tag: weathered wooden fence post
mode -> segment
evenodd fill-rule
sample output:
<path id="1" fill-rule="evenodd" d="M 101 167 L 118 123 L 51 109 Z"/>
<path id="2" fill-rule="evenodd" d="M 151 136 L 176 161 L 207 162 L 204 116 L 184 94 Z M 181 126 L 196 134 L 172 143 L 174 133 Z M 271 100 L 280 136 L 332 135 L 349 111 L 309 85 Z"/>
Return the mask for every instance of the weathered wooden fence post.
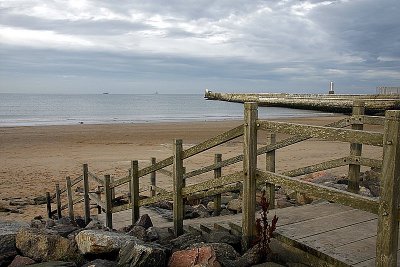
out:
<path id="1" fill-rule="evenodd" d="M 383 153 L 382 174 L 380 190 L 380 199 L 378 217 L 378 226 L 376 254 L 376 266 L 383 267 L 393 267 L 397 266 L 397 257 L 399 230 L 398 211 L 400 188 L 400 110 L 392 111 L 386 111 L 385 118 Z"/>
<path id="2" fill-rule="evenodd" d="M 154 171 L 155 172 L 151 172 L 150 177 L 150 186 L 151 184 L 150 196 L 152 197 L 156 195 L 156 189 L 155 191 L 156 181 L 156 172 Z M 153 157 L 151 159 L 151 165 L 157 164 L 156 163 L 156 159 L 157 158 Z"/>
<path id="3" fill-rule="evenodd" d="M 218 194 L 214 196 L 214 211 L 216 215 L 219 215 L 221 211 L 221 194 Z M 214 169 L 214 178 L 218 178 L 222 176 L 222 168 L 220 167 Z M 221 162 L 222 160 L 222 154 L 215 154 L 214 163 L 216 164 Z"/>
<path id="4" fill-rule="evenodd" d="M 276 159 L 276 155 L 275 150 L 273 150 L 266 153 L 266 171 L 273 172 L 275 172 Z M 275 185 L 270 183 L 266 182 L 266 194 L 267 192 L 270 205 L 269 203 L 269 209 L 274 209 L 275 207 Z M 269 133 L 268 136 L 269 141 L 268 139 L 270 145 L 275 145 L 276 141 L 276 134 L 274 133 Z"/>
<path id="5" fill-rule="evenodd" d="M 97 186 L 97 196 L 100 201 L 101 199 L 101 188 L 102 188 L 101 186 Z M 98 214 L 101 214 L 102 212 L 102 207 L 99 205 L 97 205 Z"/>
<path id="6" fill-rule="evenodd" d="M 56 196 L 57 210 L 57 214 L 59 220 L 62 216 L 61 209 L 61 193 L 59 183 L 56 183 Z"/>
<path id="7" fill-rule="evenodd" d="M 90 206 L 89 189 L 88 170 L 88 166 L 87 164 L 83 164 L 83 181 L 84 199 L 84 216 L 85 224 L 88 224 L 90 221 Z"/>
<path id="8" fill-rule="evenodd" d="M 131 190 L 131 195 L 132 215 L 132 225 L 134 225 L 139 218 L 139 183 L 138 166 L 138 162 L 136 159 L 135 161 L 131 161 L 131 184 L 130 182 L 131 187 L 130 192 Z"/>
<path id="9" fill-rule="evenodd" d="M 105 175 L 104 178 L 105 197 L 105 204 L 106 222 L 106 227 L 112 229 L 112 195 L 110 185 L 111 178 L 110 180 L 110 175 Z"/>
<path id="10" fill-rule="evenodd" d="M 71 221 L 74 221 L 74 215 L 73 200 L 72 191 L 71 180 L 69 176 L 67 176 L 66 179 L 66 184 L 68 203 L 68 211 L 69 217 Z"/>
<path id="11" fill-rule="evenodd" d="M 175 236 L 183 235 L 184 204 L 183 203 L 182 190 L 184 181 L 183 180 L 183 162 L 182 153 L 183 149 L 182 144 L 182 140 L 178 139 L 174 140 L 173 163 L 173 186 L 174 190 L 173 195 L 173 210 L 174 232 Z"/>
<path id="12" fill-rule="evenodd" d="M 51 218 L 52 216 L 51 203 L 51 199 L 50 192 L 46 192 L 46 198 L 47 210 L 48 218 Z"/>
<path id="13" fill-rule="evenodd" d="M 257 119 L 258 115 L 257 104 L 256 102 L 248 102 L 244 104 L 244 151 L 243 170 L 244 174 L 243 191 L 243 202 L 242 225 L 242 250 L 246 250 L 250 248 L 253 237 L 254 239 L 255 227 L 255 217 L 256 195 L 256 179 L 257 157 Z"/>
<path id="14" fill-rule="evenodd" d="M 349 164 L 348 177 L 348 191 L 355 193 L 359 192 L 360 172 L 360 165 L 353 164 Z M 364 115 L 365 105 L 364 101 L 358 100 L 353 101 L 353 108 L 352 115 L 355 116 Z M 361 156 L 362 152 L 362 144 L 356 143 L 350 143 L 350 156 Z M 362 120 L 360 121 L 353 121 L 351 128 L 354 130 L 363 130 L 363 124 Z"/>

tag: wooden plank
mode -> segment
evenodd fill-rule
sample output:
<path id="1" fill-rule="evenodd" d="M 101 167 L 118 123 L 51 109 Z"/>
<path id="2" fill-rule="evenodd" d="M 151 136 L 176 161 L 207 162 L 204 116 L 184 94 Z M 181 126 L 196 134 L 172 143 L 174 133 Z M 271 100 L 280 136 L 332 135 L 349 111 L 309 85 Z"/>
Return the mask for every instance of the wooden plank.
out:
<path id="1" fill-rule="evenodd" d="M 366 166 L 376 168 L 382 168 L 382 160 L 377 159 L 373 159 L 362 157 L 356 158 L 358 157 L 354 157 L 354 161 L 351 156 L 350 160 L 353 160 L 353 163 L 351 164 L 357 164 L 357 163 L 363 166 Z"/>
<path id="2" fill-rule="evenodd" d="M 184 206 L 182 193 L 183 183 L 184 183 L 183 178 L 183 149 L 182 140 L 176 139 L 174 142 L 174 146 L 173 157 L 174 161 L 173 166 L 173 189 L 174 187 L 173 196 L 173 215 L 174 229 L 174 233 L 176 237 L 181 235 L 184 233 L 183 228 L 184 210 Z"/>
<path id="3" fill-rule="evenodd" d="M 360 165 L 358 164 L 349 164 L 348 177 L 348 191 L 355 193 L 359 192 L 360 174 Z M 352 114 L 355 116 L 359 116 L 364 115 L 365 107 L 364 109 L 365 103 L 364 101 L 355 100 L 353 104 L 353 110 Z M 356 142 L 350 144 L 350 156 L 361 156 L 362 152 L 362 144 Z M 351 126 L 351 129 L 356 130 L 363 130 L 363 125 L 361 120 L 358 122 L 353 122 Z"/>
<path id="4" fill-rule="evenodd" d="M 375 267 L 375 262 L 376 258 L 374 258 L 376 257 L 372 258 L 368 260 L 358 263 L 353 266 L 357 267 Z M 398 249 L 397 256 L 397 266 L 400 266 L 400 252 Z"/>
<path id="5" fill-rule="evenodd" d="M 156 203 L 156 202 L 173 200 L 173 193 L 171 192 L 167 192 L 169 193 L 164 193 L 157 195 L 153 197 L 148 198 L 139 200 L 139 206 L 144 206 Z"/>
<path id="6" fill-rule="evenodd" d="M 66 186 L 67 190 L 68 208 L 68 212 L 70 220 L 73 221 L 75 220 L 74 217 L 73 198 L 71 186 L 71 180 L 69 176 L 67 177 L 66 178 Z"/>
<path id="7" fill-rule="evenodd" d="M 71 186 L 73 186 L 82 181 L 83 180 L 83 176 L 81 174 L 80 176 L 76 178 L 72 181 Z M 60 194 L 61 194 L 65 193 L 67 189 L 65 188 L 61 189 L 60 190 Z M 56 194 L 55 193 L 51 196 L 51 200 L 55 199 L 56 198 Z"/>
<path id="8" fill-rule="evenodd" d="M 112 229 L 112 197 L 110 183 L 110 179 L 111 181 L 110 175 L 105 175 L 104 178 L 105 197 L 105 204 L 106 222 L 106 227 Z"/>
<path id="9" fill-rule="evenodd" d="M 243 179 L 243 173 L 244 172 L 241 171 L 230 174 L 221 177 L 208 180 L 192 185 L 187 186 L 182 189 L 182 195 L 184 196 L 188 196 L 191 194 L 197 193 L 200 191 L 212 189 L 233 183 L 244 180 Z M 218 191 L 213 191 L 216 192 Z"/>
<path id="10" fill-rule="evenodd" d="M 98 177 L 94 174 L 88 171 L 88 175 L 90 179 L 91 178 L 95 181 L 101 185 L 104 185 L 104 181 Z"/>
<path id="11" fill-rule="evenodd" d="M 137 160 L 135 161 L 131 161 L 131 184 L 130 182 L 131 188 L 130 187 L 131 198 L 132 212 L 131 217 L 132 225 L 134 225 L 139 218 L 139 198 L 140 200 L 139 191 L 139 187 L 138 166 L 138 162 Z"/>
<path id="12" fill-rule="evenodd" d="M 153 189 L 157 194 L 159 193 L 163 194 L 170 193 L 172 192 L 167 191 L 167 190 L 157 186 L 150 186 L 152 187 L 152 191 Z"/>
<path id="13" fill-rule="evenodd" d="M 328 252 L 334 248 L 355 242 L 364 239 L 371 237 L 376 235 L 377 219 L 376 214 L 374 219 L 363 221 L 359 223 L 350 224 L 340 228 L 328 231 L 302 238 L 299 241 L 306 245 L 317 249 L 322 252 Z"/>
<path id="14" fill-rule="evenodd" d="M 295 223 L 289 224 L 284 226 L 278 227 L 278 231 L 283 235 L 289 238 L 297 240 L 301 240 L 304 238 L 315 236 L 319 234 L 338 229 L 351 225 L 371 220 L 378 217 L 374 214 L 359 210 L 352 210 L 344 211 L 339 213 L 326 215 L 327 216 L 321 216 L 317 218 Z M 352 233 L 347 233 L 350 235 Z"/>
<path id="15" fill-rule="evenodd" d="M 88 171 L 88 166 L 87 164 L 83 164 L 83 181 L 84 199 L 84 216 L 85 224 L 87 225 L 90 221 L 90 199 L 88 193 L 89 195 L 89 190 Z"/>
<path id="16" fill-rule="evenodd" d="M 150 190 L 150 196 L 155 196 L 156 194 L 155 188 L 156 184 L 156 172 L 151 172 L 150 175 L 150 185 L 152 186 Z M 151 165 L 155 165 L 156 163 L 156 159 L 157 158 L 153 157 L 151 159 Z"/>
<path id="17" fill-rule="evenodd" d="M 257 103 L 255 102 L 244 103 L 244 119 L 245 121 L 243 143 L 244 156 L 243 163 L 243 171 L 244 175 L 243 180 L 243 199 L 242 222 L 242 249 L 245 251 L 250 248 L 254 238 L 255 228 L 255 218 L 256 196 L 256 180 L 257 158 L 257 120 L 258 116 Z"/>
<path id="18" fill-rule="evenodd" d="M 341 158 L 327 161 L 320 163 L 308 166 L 299 168 L 292 170 L 283 172 L 282 175 L 293 177 L 294 177 L 307 174 L 316 172 L 329 169 L 338 167 L 348 165 L 349 159 L 349 157 L 345 157 Z"/>
<path id="19" fill-rule="evenodd" d="M 393 267 L 397 265 L 397 257 L 399 230 L 399 226 L 398 215 L 399 211 L 400 177 L 400 110 L 395 111 L 386 111 L 385 118 L 384 139 L 382 175 L 380 195 L 378 226 L 377 249 L 376 266 L 384 266 Z"/>
<path id="20" fill-rule="evenodd" d="M 383 146 L 383 134 L 381 133 L 366 131 L 355 130 L 345 129 L 340 129 L 328 127 L 310 125 L 306 125 L 293 123 L 280 122 L 264 121 L 259 121 L 260 129 L 270 131 L 284 133 L 293 135 L 308 136 L 306 137 L 318 138 L 331 141 L 352 142 L 357 142 L 362 144 L 378 146 Z"/>
<path id="21" fill-rule="evenodd" d="M 183 159 L 185 159 L 195 155 L 219 145 L 234 139 L 243 135 L 243 129 L 244 129 L 243 125 L 241 125 L 228 131 L 218 135 L 203 142 L 188 149 L 184 150 L 182 154 Z"/>
<path id="22" fill-rule="evenodd" d="M 304 181 L 293 178 L 275 173 L 265 172 L 258 170 L 257 172 L 258 178 L 275 184 L 279 184 L 283 186 L 288 187 L 296 191 L 305 193 L 313 196 L 331 201 L 352 207 L 358 209 L 374 213 L 378 213 L 378 201 L 374 199 L 349 192 L 347 192 L 333 188 Z"/>

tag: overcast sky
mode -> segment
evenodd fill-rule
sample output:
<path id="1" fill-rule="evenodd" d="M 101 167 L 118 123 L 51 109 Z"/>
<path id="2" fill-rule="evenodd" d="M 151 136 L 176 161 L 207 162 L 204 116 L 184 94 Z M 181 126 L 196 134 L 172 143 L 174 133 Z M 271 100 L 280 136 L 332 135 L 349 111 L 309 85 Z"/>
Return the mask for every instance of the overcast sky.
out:
<path id="1" fill-rule="evenodd" d="M 80 0 L 72 1 L 50 0 L 0 0 L 0 92 L 65 93 L 155 93 L 203 93 L 204 89 L 222 92 L 279 92 L 318 93 L 327 92 L 330 80 L 335 81 L 335 91 L 339 93 L 374 93 L 377 85 L 400 86 L 400 0 L 360 0 L 302 1 L 298 0 L 242 1 L 225 0 L 217 1 L 202 0 L 186 1 L 173 0 L 143 1 L 124 0 L 112 1 L 106 0 L 94 1 Z"/>

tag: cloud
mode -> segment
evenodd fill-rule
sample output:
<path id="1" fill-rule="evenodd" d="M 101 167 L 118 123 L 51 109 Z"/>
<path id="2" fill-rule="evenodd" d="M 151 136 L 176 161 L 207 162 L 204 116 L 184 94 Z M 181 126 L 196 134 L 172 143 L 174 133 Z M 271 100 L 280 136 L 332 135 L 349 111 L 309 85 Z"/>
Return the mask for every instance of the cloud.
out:
<path id="1" fill-rule="evenodd" d="M 329 80 L 335 80 L 343 89 L 342 93 L 373 92 L 376 85 L 400 85 L 400 23 L 396 15 L 400 12 L 400 3 L 396 0 L 375 1 L 371 0 L 301 1 L 296 0 L 250 1 L 205 0 L 195 1 L 89 1 L 65 1 L 55 0 L 43 1 L 25 0 L 17 1 L 5 0 L 0 3 L 0 37 L 1 59 L 0 76 L 5 87 L 0 85 L 0 91 L 21 90 L 23 83 L 14 86 L 10 76 L 17 75 L 25 77 L 27 87 L 30 79 L 40 80 L 43 87 L 54 84 L 51 77 L 65 77 L 69 79 L 84 77 L 86 81 L 107 78 L 114 82 L 118 91 L 130 91 L 129 86 L 140 80 L 135 92 L 143 92 L 148 88 L 160 87 L 167 92 L 181 92 L 175 86 L 183 87 L 182 92 L 201 92 L 206 86 L 211 89 L 219 87 L 231 91 L 273 90 L 299 92 L 303 90 L 326 91 Z M 84 89 L 87 83 L 80 85 L 77 79 L 74 85 L 78 91 Z"/>

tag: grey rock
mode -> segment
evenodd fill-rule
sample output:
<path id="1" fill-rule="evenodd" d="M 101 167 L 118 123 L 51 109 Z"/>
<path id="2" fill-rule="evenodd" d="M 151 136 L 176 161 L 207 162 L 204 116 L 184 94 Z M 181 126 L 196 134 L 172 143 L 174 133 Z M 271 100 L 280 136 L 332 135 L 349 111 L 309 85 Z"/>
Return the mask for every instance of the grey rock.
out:
<path id="1" fill-rule="evenodd" d="M 205 242 L 205 238 L 200 234 L 196 234 L 191 232 L 190 233 L 186 233 L 176 238 L 169 241 L 170 246 L 171 245 L 173 249 L 180 250 L 185 249 L 194 244 L 198 243 Z"/>
<path id="2" fill-rule="evenodd" d="M 134 224 L 137 226 L 141 226 L 145 228 L 145 229 L 149 229 L 148 228 L 153 226 L 153 224 L 151 220 L 151 219 L 148 214 L 144 214 L 142 215 L 141 215 L 137 222 Z"/>
<path id="3" fill-rule="evenodd" d="M 8 267 L 17 267 L 29 265 L 37 263 L 36 262 L 30 258 L 17 255 Z"/>
<path id="4" fill-rule="evenodd" d="M 140 241 L 136 238 L 122 233 L 102 231 L 98 230 L 82 230 L 75 238 L 76 242 L 78 246 L 79 250 L 82 254 L 98 254 L 118 252 L 121 248 L 123 246 L 130 241 Z"/>
<path id="5" fill-rule="evenodd" d="M 235 212 L 236 213 L 240 213 L 242 210 L 242 201 L 243 203 L 242 199 L 238 198 L 240 199 L 232 199 L 227 205 L 227 209 Z"/>
<path id="6" fill-rule="evenodd" d="M 131 230 L 127 233 L 128 235 L 133 236 L 141 240 L 146 241 L 147 237 L 146 233 L 146 229 L 144 227 L 135 225 L 136 226 L 133 226 Z"/>
<path id="7" fill-rule="evenodd" d="M 46 196 L 40 196 L 33 198 L 33 201 L 35 205 L 39 205 L 46 204 L 47 202 Z"/>
<path id="8" fill-rule="evenodd" d="M 141 244 L 136 242 L 129 242 L 120 250 L 119 257 L 118 266 L 125 267 L 145 267 L 149 266 L 156 267 L 162 267 L 166 265 L 168 250 L 160 245 L 153 243 L 145 243 Z"/>
<path id="9" fill-rule="evenodd" d="M 79 229 L 79 228 L 72 225 L 56 225 L 50 229 L 54 231 L 63 237 L 66 237 L 71 233 Z"/>
<path id="10" fill-rule="evenodd" d="M 222 209 L 219 215 L 222 216 L 229 215 L 233 215 L 231 214 L 235 213 L 227 209 Z"/>
<path id="11" fill-rule="evenodd" d="M 238 236 L 233 235 L 226 231 L 222 231 L 214 230 L 210 232 L 212 233 L 204 233 L 204 237 L 205 237 L 207 243 L 225 243 L 233 246 L 239 248 L 240 246 L 241 240 L 242 239 Z"/>
<path id="12" fill-rule="evenodd" d="M 32 228 L 41 229 L 45 228 L 46 224 L 46 223 L 40 220 L 36 219 L 33 220 L 32 219 L 30 225 Z"/>
<path id="13" fill-rule="evenodd" d="M 55 220 L 49 219 L 45 221 L 45 228 L 50 228 L 55 226 L 57 224 L 53 221 Z"/>
<path id="14" fill-rule="evenodd" d="M 153 227 L 151 227 L 146 230 L 146 232 L 147 240 L 150 241 L 155 241 L 159 239 L 159 234 L 157 230 L 157 228 Z"/>
<path id="15" fill-rule="evenodd" d="M 16 252 L 16 237 L 17 233 L 20 229 L 29 227 L 29 225 L 25 223 L 21 222 L 1 221 L 0 222 L 0 254 L 2 254 L 10 252 Z"/>
<path id="16" fill-rule="evenodd" d="M 53 261 L 64 260 L 79 261 L 79 254 L 77 248 L 76 243 L 66 238 L 62 237 L 58 235 L 50 234 L 46 233 L 45 230 L 42 230 L 31 228 L 19 230 L 16 236 L 16 247 L 18 248 L 22 255 L 30 258 L 36 261 Z"/>
<path id="17" fill-rule="evenodd" d="M 206 207 L 202 204 L 195 206 L 194 208 L 197 213 L 201 219 L 202 218 L 210 217 L 210 215 L 208 211 L 207 207 Z"/>
<path id="18" fill-rule="evenodd" d="M 96 220 L 93 220 L 89 222 L 85 227 L 85 229 L 99 230 L 100 228 L 100 230 L 105 229 L 105 228 L 104 224 L 100 221 Z"/>

